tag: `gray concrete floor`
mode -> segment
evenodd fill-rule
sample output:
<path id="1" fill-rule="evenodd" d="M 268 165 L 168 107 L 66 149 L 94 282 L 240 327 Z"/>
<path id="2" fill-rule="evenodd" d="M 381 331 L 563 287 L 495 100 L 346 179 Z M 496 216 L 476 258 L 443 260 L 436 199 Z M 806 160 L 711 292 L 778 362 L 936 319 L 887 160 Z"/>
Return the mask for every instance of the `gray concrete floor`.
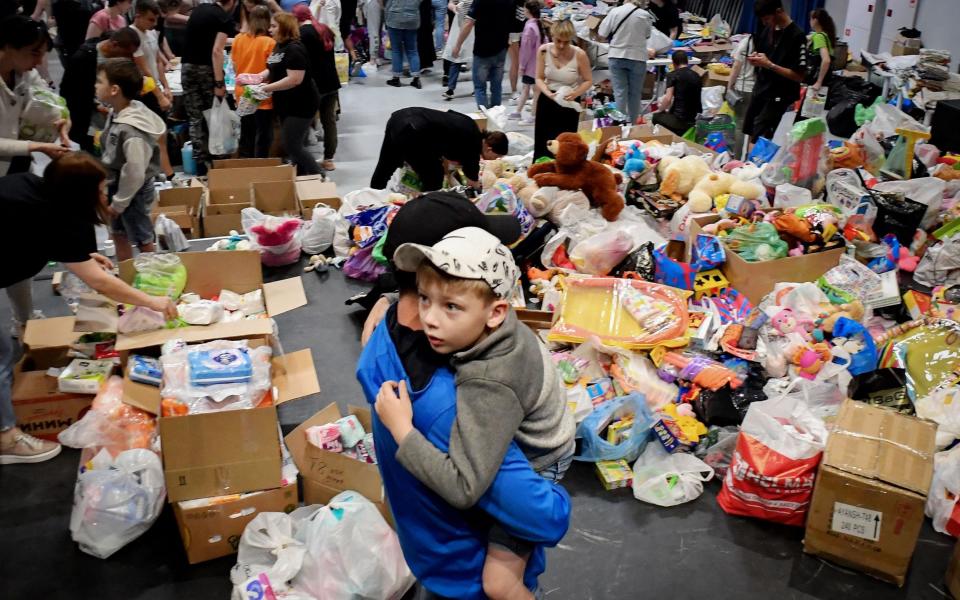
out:
<path id="1" fill-rule="evenodd" d="M 701 499 L 670 510 L 639 503 L 627 489 L 604 492 L 590 464 L 576 463 L 564 481 L 574 503 L 570 529 L 563 542 L 548 552 L 548 568 L 541 582 L 549 599 L 584 599 L 669 598 L 678 600 L 743 598 L 756 599 L 936 599 L 947 597 L 942 579 L 954 540 L 924 527 L 906 586 L 901 589 L 801 553 L 802 530 L 725 515 L 715 503 L 719 482 L 708 483 Z M 68 528 L 78 451 L 67 450 L 47 464 L 0 467 L 0 599 L 212 599 L 229 597 L 228 573 L 235 559 L 225 558 L 194 566 L 187 566 L 171 511 L 167 509 L 151 530 L 106 561 L 82 554 L 71 540 Z M 302 276 L 310 305 L 277 318 L 285 351 L 311 348 L 323 392 L 282 406 L 279 417 L 287 429 L 333 401 L 343 406 L 364 401 L 353 375 L 359 350 L 360 312 L 343 304 L 345 299 L 366 287 L 335 272 L 322 279 L 311 273 Z M 333 177 L 343 192 L 366 185 L 377 155 L 384 122 L 392 110 L 412 105 L 473 110 L 472 99 L 442 102 L 438 75 L 425 77 L 425 90 L 385 87 L 386 72 L 348 86 L 342 93 L 341 144 Z M 34 284 L 35 304 L 50 317 L 67 313 L 62 300 L 51 293 L 48 271 L 38 276 Z M 268 281 L 300 274 L 298 265 L 265 273 Z M 0 332 L 4 332 L 11 316 L 5 295 L 0 294 Z M 472 86 L 465 80 L 460 87 L 464 93 Z"/>

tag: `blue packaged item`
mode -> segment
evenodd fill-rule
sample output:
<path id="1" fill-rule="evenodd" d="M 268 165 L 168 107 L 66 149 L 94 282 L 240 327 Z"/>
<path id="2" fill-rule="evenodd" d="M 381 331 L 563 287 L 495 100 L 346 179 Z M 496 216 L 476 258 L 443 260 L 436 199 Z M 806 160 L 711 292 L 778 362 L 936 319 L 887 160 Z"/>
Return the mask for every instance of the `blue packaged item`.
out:
<path id="1" fill-rule="evenodd" d="M 858 375 L 876 370 L 878 361 L 878 355 L 875 343 L 872 336 L 862 324 L 846 317 L 840 317 L 835 321 L 833 332 L 833 339 L 842 338 L 853 341 L 863 348 L 858 352 L 851 352 L 851 360 L 847 370 L 853 375 Z"/>
<path id="2" fill-rule="evenodd" d="M 246 348 L 221 349 L 192 351 L 188 353 L 188 360 L 191 385 L 208 385 L 232 383 L 245 383 L 250 381 L 252 377 L 252 363 Z"/>
<path id="3" fill-rule="evenodd" d="M 777 153 L 780 147 L 767 138 L 760 137 L 756 142 L 748 157 L 748 161 L 760 166 L 773 160 Z"/>
<path id="4" fill-rule="evenodd" d="M 128 370 L 129 377 L 132 381 L 159 387 L 162 381 L 162 368 L 160 362 L 156 359 L 149 357 L 137 355 L 130 356 Z"/>
<path id="5" fill-rule="evenodd" d="M 642 394 L 634 393 L 601 403 L 579 424 L 575 436 L 580 442 L 575 460 L 589 462 L 624 459 L 631 463 L 637 459 L 644 449 L 651 436 L 654 419 Z M 634 422 L 629 432 L 622 435 L 621 442 L 616 444 L 608 442 L 601 434 L 609 424 L 628 415 L 634 415 Z"/>

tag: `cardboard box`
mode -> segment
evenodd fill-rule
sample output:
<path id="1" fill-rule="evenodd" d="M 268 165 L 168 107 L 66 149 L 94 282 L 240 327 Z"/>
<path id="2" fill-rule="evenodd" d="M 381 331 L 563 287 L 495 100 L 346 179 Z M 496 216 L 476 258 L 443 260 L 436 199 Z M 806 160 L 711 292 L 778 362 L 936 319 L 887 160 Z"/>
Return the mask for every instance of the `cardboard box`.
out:
<path id="1" fill-rule="evenodd" d="M 954 548 L 945 576 L 945 583 L 948 590 L 954 598 L 960 598 L 960 541 L 958 541 Z"/>
<path id="2" fill-rule="evenodd" d="M 28 350 L 14 368 L 12 395 L 13 408 L 19 426 L 25 433 L 56 442 L 57 434 L 81 418 L 90 408 L 94 395 L 59 392 L 57 378 L 47 374 L 47 368 L 65 368 L 73 359 L 67 355 L 68 345 L 74 338 L 75 334 L 64 327 L 56 327 L 51 330 L 52 335 L 59 335 L 60 340 L 66 342 L 60 347 L 49 347 Z M 29 321 L 26 328 L 29 332 L 33 321 Z M 25 332 L 24 343 L 31 338 Z M 48 341 L 57 344 L 51 336 Z M 61 334 L 55 333 L 58 328 Z"/>
<path id="3" fill-rule="evenodd" d="M 900 41 L 894 41 L 892 45 L 891 52 L 891 56 L 917 55 L 919 54 L 920 46 L 909 46 Z"/>
<path id="4" fill-rule="evenodd" d="M 798 282 L 814 282 L 827 271 L 839 264 L 840 258 L 846 250 L 843 246 L 827 251 L 799 256 L 789 256 L 771 261 L 749 262 L 725 246 L 726 262 L 719 268 L 732 287 L 743 293 L 755 307 L 764 296 L 773 290 L 776 283 L 785 281 Z M 702 227 L 721 219 L 720 215 L 715 214 L 691 219 L 688 229 L 688 240 L 692 240 L 702 232 Z M 692 244 L 687 243 L 688 260 Z"/>
<path id="5" fill-rule="evenodd" d="M 615 137 L 619 137 L 623 140 L 658 141 L 664 144 L 670 144 L 681 142 L 687 145 L 691 152 L 699 155 L 713 152 L 707 148 L 681 138 L 666 128 L 650 125 L 643 125 L 631 127 L 624 137 L 621 127 L 615 126 L 601 128 L 601 137 L 595 153 L 592 160 L 597 161 L 601 160 L 608 142 Z"/>
<path id="6" fill-rule="evenodd" d="M 305 349 L 272 358 L 272 377 L 275 395 L 273 405 L 241 410 L 230 410 L 173 417 L 159 417 L 158 422 L 168 500 L 173 502 L 248 492 L 281 487 L 281 459 L 278 433 L 277 406 L 287 401 L 318 393 L 320 389 L 310 350 Z M 123 382 L 124 402 L 158 415 L 161 399 L 159 388 L 134 382 L 125 377 Z M 268 343 L 268 338 L 251 338 L 251 345 Z"/>
<path id="7" fill-rule="evenodd" d="M 276 166 L 214 169 L 208 172 L 207 193 L 203 214 L 204 231 L 206 236 L 211 237 L 229 235 L 231 230 L 242 230 L 240 213 L 242 209 L 252 206 L 252 196 L 251 185 L 258 182 L 277 181 L 293 181 L 295 173 L 294 167 L 288 165 Z"/>
<path id="8" fill-rule="evenodd" d="M 830 435 L 817 478 L 807 520 L 804 542 L 804 551 L 862 571 L 880 579 L 903 586 L 924 518 L 924 508 L 933 473 L 936 425 L 932 422 L 904 415 L 889 409 L 847 399 L 841 407 L 834 430 Z"/>
<path id="9" fill-rule="evenodd" d="M 203 196 L 203 187 L 179 187 L 160 190 L 158 197 L 151 211 L 151 219 L 154 223 L 159 214 L 163 214 L 177 223 L 186 236 L 191 239 L 202 237 L 201 217 Z"/>
<path id="10" fill-rule="evenodd" d="M 386 520 L 392 524 L 392 517 L 387 501 L 378 465 L 365 463 L 345 455 L 324 450 L 308 443 L 305 432 L 308 428 L 333 422 L 345 415 L 341 413 L 337 405 L 333 403 L 306 420 L 285 437 L 285 441 L 303 480 L 303 497 L 305 504 L 326 503 L 339 493 L 348 490 L 356 491 L 375 504 Z M 368 433 L 372 431 L 371 413 L 368 408 L 348 406 L 348 414 L 355 415 Z"/>
<path id="11" fill-rule="evenodd" d="M 265 214 L 277 216 L 300 216 L 300 207 L 297 201 L 296 187 L 293 181 L 270 181 L 268 182 L 256 182 L 251 184 L 251 190 L 253 202 L 253 206 Z"/>
<path id="12" fill-rule="evenodd" d="M 311 220 L 314 207 L 318 204 L 324 204 L 338 211 L 342 203 L 338 195 L 336 184 L 332 182 L 325 182 L 316 175 L 312 176 L 298 176 L 295 183 L 297 196 L 304 220 Z"/>
<path id="13" fill-rule="evenodd" d="M 213 169 L 231 169 L 240 168 L 263 167 L 281 166 L 283 163 L 280 157 L 273 158 L 249 158 L 227 159 L 213 160 Z"/>
<path id="14" fill-rule="evenodd" d="M 485 114 L 479 111 L 477 112 L 472 112 L 467 114 L 476 122 L 478 128 L 481 132 L 486 130 L 487 124 L 487 118 Z"/>
<path id="15" fill-rule="evenodd" d="M 194 564 L 237 553 L 240 539 L 247 524 L 261 512 L 290 512 L 298 506 L 297 486 L 291 485 L 285 487 L 215 499 L 218 503 L 207 506 L 197 506 L 202 500 L 177 502 L 172 505 L 189 564 Z"/>

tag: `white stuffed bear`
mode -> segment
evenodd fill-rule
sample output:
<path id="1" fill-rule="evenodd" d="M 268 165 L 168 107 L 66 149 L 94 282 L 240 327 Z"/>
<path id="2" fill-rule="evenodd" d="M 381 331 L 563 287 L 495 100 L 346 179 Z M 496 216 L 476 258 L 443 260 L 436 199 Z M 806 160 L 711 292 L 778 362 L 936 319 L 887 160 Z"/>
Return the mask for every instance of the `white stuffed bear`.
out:
<path id="1" fill-rule="evenodd" d="M 699 180 L 712 172 L 706 162 L 701 157 L 692 155 L 681 158 L 670 156 L 664 157 L 658 165 L 658 172 L 661 178 L 660 193 L 678 199 L 688 196 Z"/>
<path id="2" fill-rule="evenodd" d="M 749 200 L 759 200 L 763 195 L 765 190 L 763 186 L 757 183 L 742 181 L 733 175 L 725 173 L 710 173 L 709 175 L 699 180 L 694 188 L 690 193 L 688 202 L 692 213 L 701 213 L 710 211 L 713 205 L 713 201 L 716 196 L 722 194 L 732 194 L 744 197 Z"/>
<path id="3" fill-rule="evenodd" d="M 571 205 L 575 205 L 585 210 L 589 210 L 590 206 L 589 200 L 583 192 L 578 190 L 560 190 L 559 188 L 550 186 L 537 189 L 528 202 L 524 202 L 528 210 L 533 216 L 538 218 L 543 217 L 555 224 L 559 224 L 559 218 L 564 209 Z"/>

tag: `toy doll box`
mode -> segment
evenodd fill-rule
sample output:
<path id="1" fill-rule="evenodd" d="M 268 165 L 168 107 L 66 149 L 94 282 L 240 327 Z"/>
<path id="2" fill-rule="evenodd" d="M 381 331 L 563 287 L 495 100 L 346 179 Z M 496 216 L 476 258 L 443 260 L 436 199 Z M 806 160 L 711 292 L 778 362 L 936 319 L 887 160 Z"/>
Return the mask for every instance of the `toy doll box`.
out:
<path id="1" fill-rule="evenodd" d="M 320 389 L 310 349 L 305 349 L 271 358 L 273 404 L 255 408 L 173 416 L 161 416 L 158 421 L 168 499 L 172 502 L 251 492 L 280 487 L 282 478 L 278 427 L 277 406 L 288 401 L 319 393 Z M 123 384 L 124 402 L 155 414 L 160 414 L 161 397 L 159 388 L 134 382 L 125 375 Z M 248 342 L 253 346 L 271 343 L 268 337 L 251 337 Z"/>
<path id="2" fill-rule="evenodd" d="M 378 465 L 365 463 L 340 453 L 327 451 L 308 442 L 305 431 L 309 428 L 334 422 L 343 416 L 335 401 L 302 423 L 284 438 L 288 448 L 303 480 L 303 497 L 305 504 L 326 504 L 339 493 L 348 490 L 356 491 L 375 504 L 388 523 L 393 523 Z M 347 414 L 355 415 L 367 433 L 372 432 L 372 422 L 369 408 L 347 406 Z"/>
<path id="3" fill-rule="evenodd" d="M 216 168 L 208 171 L 206 199 L 204 203 L 203 218 L 205 235 L 209 237 L 229 235 L 231 230 L 241 231 L 241 209 L 253 206 L 253 197 L 252 184 L 262 182 L 294 182 L 295 170 L 291 165 L 278 166 L 249 167 L 239 168 Z"/>
<path id="4" fill-rule="evenodd" d="M 871 406 L 854 400 L 846 400 L 838 414 L 835 427 L 829 438 L 816 481 L 805 530 L 804 551 L 856 569 L 899 586 L 903 586 L 924 518 L 924 508 L 933 473 L 936 425 L 932 422 L 901 414 L 887 408 Z"/>
<path id="5" fill-rule="evenodd" d="M 719 268 L 732 287 L 744 295 L 755 306 L 770 292 L 778 282 L 787 281 L 802 283 L 815 281 L 827 271 L 838 265 L 841 257 L 845 251 L 844 246 L 827 251 L 799 256 L 789 256 L 771 261 L 751 262 L 745 260 L 726 247 L 726 262 Z M 720 220 L 720 215 L 713 214 L 692 219 L 687 229 L 688 241 L 693 239 L 702 232 L 702 227 Z M 691 244 L 687 242 L 688 254 Z"/>

